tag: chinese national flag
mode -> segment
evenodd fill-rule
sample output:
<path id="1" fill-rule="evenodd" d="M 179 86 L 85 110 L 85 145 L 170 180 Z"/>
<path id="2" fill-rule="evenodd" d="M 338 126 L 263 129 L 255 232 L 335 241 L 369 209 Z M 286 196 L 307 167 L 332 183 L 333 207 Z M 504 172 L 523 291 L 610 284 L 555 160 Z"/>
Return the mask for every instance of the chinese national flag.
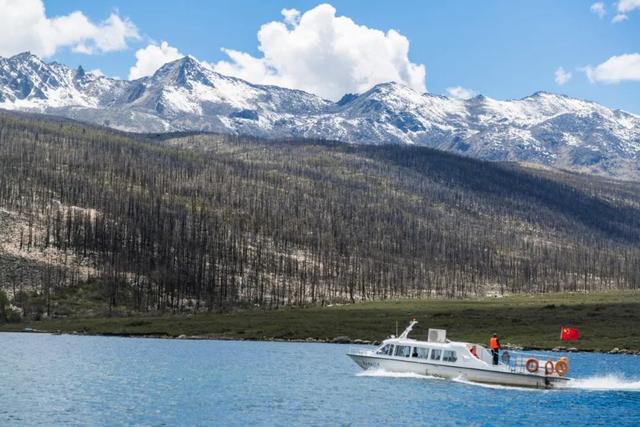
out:
<path id="1" fill-rule="evenodd" d="M 560 339 L 564 341 L 578 340 L 580 337 L 580 332 L 578 329 L 574 328 L 563 327 L 562 326 Z"/>

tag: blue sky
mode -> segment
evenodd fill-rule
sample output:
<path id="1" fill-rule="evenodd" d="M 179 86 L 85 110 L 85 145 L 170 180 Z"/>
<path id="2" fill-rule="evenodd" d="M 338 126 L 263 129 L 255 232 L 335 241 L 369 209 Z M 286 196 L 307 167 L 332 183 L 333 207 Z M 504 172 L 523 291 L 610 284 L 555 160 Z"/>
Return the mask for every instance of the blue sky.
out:
<path id="1" fill-rule="evenodd" d="M 448 95 L 448 88 L 459 87 L 497 99 L 521 98 L 539 90 L 562 93 L 640 114 L 640 83 L 635 56 L 640 52 L 640 2 L 625 0 L 620 2 L 604 2 L 592 9 L 593 1 L 545 0 L 525 1 L 378 1 L 329 1 L 336 10 L 336 15 L 348 17 L 356 24 L 383 31 L 395 30 L 409 40 L 408 63 L 426 68 L 426 87 L 429 92 Z M 171 2 L 143 0 L 67 1 L 44 1 L 46 17 L 52 19 L 80 10 L 91 22 L 100 23 L 114 13 L 136 25 L 138 37 L 126 40 L 126 47 L 98 50 L 90 54 L 62 45 L 45 58 L 75 66 L 81 63 L 86 70 L 99 69 L 107 75 L 126 78 L 136 61 L 135 51 L 163 41 L 183 54 L 190 54 L 211 64 L 230 60 L 221 48 L 233 49 L 261 59 L 257 34 L 262 24 L 283 20 L 282 9 L 297 9 L 302 15 L 320 4 L 316 1 L 189 1 Z M 562 85 L 556 83 L 556 71 L 562 66 L 566 77 L 572 77 Z M 612 22 L 613 17 L 621 14 L 620 3 L 629 2 L 619 23 Z M 592 82 L 583 69 L 592 66 Z M 323 81 L 319 80 L 314 87 L 322 92 Z M 351 87 L 348 81 L 333 90 Z M 627 56 L 606 64 L 609 58 Z M 331 71 L 331 60 L 324 66 Z M 373 80 L 361 79 L 362 85 Z"/>

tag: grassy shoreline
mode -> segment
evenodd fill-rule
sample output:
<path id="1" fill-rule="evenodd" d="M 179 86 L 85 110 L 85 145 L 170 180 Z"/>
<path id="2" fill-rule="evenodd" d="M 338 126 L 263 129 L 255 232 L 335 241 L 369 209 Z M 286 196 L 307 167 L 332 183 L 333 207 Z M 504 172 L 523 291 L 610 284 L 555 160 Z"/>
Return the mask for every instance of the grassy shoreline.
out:
<path id="1" fill-rule="evenodd" d="M 292 308 L 271 311 L 251 310 L 228 313 L 206 313 L 191 315 L 138 315 L 129 317 L 52 319 L 0 325 L 0 332 L 21 332 L 28 328 L 44 332 L 147 337 L 332 342 L 373 342 L 382 340 L 395 332 L 396 321 L 400 332 L 413 316 L 421 323 L 414 329 L 413 338 L 424 339 L 428 327 L 447 329 L 450 339 L 485 343 L 492 332 L 498 332 L 503 344 L 532 349 L 574 348 L 580 351 L 610 351 L 615 348 L 635 353 L 640 352 L 640 291 L 616 291 L 616 292 L 553 294 L 458 300 L 409 300 L 374 302 L 324 307 Z M 558 339 L 561 326 L 571 326 L 580 328 L 582 337 L 579 341 L 563 342 Z"/>

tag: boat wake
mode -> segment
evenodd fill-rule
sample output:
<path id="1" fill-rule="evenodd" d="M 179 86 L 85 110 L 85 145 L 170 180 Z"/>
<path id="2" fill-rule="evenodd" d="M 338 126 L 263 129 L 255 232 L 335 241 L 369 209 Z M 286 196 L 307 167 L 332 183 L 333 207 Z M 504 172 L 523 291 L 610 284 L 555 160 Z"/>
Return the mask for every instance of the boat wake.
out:
<path id="1" fill-rule="evenodd" d="M 608 375 L 606 376 L 597 376 L 571 380 L 567 385 L 558 388 L 566 390 L 616 391 L 627 391 L 640 392 L 640 380 L 630 380 L 620 376 L 614 375 Z M 356 374 L 357 376 L 366 377 L 401 378 L 423 379 L 434 380 L 444 380 L 444 378 L 407 372 L 391 372 L 380 368 L 364 370 Z M 526 391 L 540 391 L 539 389 L 511 386 L 480 383 L 467 380 L 464 376 L 460 376 L 453 379 L 454 382 L 479 387 L 495 389 L 500 389 Z"/>
<path id="2" fill-rule="evenodd" d="M 566 387 L 568 389 L 574 389 L 600 391 L 635 391 L 640 392 L 640 380 L 630 380 L 620 376 L 614 375 L 607 375 L 605 376 L 599 376 L 589 377 L 582 379 L 575 379 L 569 382 Z"/>

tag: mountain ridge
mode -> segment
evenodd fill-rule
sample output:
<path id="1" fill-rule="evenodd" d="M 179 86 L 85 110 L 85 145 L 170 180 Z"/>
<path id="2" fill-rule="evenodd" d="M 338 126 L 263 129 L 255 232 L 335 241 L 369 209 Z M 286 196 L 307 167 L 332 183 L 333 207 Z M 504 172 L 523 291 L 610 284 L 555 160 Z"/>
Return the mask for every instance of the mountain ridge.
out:
<path id="1" fill-rule="evenodd" d="M 519 99 L 500 101 L 481 95 L 465 100 L 428 93 L 421 94 L 396 82 L 381 83 L 360 94 L 347 94 L 336 103 L 300 90 L 254 84 L 215 72 L 209 65 L 189 56 L 164 64 L 153 75 L 130 81 L 98 76 L 54 62 L 48 63 L 29 53 L 22 53 L 9 58 L 0 58 L 0 108 L 52 114 L 132 132 L 204 131 L 270 138 L 315 138 L 362 144 L 412 144 L 426 146 L 486 160 L 522 161 L 618 178 L 640 179 L 640 117 L 619 109 L 610 109 L 594 102 L 541 91 Z"/>

